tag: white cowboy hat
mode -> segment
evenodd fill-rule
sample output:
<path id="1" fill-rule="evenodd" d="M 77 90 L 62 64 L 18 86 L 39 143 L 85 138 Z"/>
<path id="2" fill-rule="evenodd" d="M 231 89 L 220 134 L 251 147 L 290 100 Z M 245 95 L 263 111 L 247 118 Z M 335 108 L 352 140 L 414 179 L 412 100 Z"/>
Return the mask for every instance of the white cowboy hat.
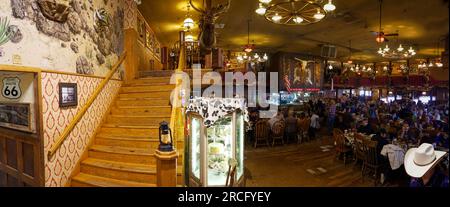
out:
<path id="1" fill-rule="evenodd" d="M 439 162 L 443 157 L 447 153 L 443 151 L 435 151 L 433 145 L 425 143 L 416 148 L 412 148 L 408 150 L 405 156 L 404 163 L 405 169 L 408 175 L 415 178 L 420 178 Z"/>

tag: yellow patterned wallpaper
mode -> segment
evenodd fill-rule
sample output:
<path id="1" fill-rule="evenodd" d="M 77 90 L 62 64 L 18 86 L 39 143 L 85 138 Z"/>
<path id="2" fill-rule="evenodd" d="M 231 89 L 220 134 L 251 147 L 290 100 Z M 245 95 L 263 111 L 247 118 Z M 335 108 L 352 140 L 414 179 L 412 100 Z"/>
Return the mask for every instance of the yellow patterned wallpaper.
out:
<path id="1" fill-rule="evenodd" d="M 100 83 L 102 79 L 87 77 L 66 75 L 51 73 L 42 73 L 43 114 L 44 141 L 45 183 L 45 187 L 63 187 L 66 183 L 85 149 L 94 135 L 95 130 L 101 123 L 101 121 L 113 99 L 118 92 L 122 83 L 121 81 L 112 80 L 108 83 L 85 115 L 49 162 L 47 158 L 47 153 L 63 131 L 81 108 L 87 101 L 89 97 Z M 78 106 L 75 108 L 59 108 L 59 89 L 58 85 L 60 82 L 69 83 L 77 83 L 78 97 Z"/>

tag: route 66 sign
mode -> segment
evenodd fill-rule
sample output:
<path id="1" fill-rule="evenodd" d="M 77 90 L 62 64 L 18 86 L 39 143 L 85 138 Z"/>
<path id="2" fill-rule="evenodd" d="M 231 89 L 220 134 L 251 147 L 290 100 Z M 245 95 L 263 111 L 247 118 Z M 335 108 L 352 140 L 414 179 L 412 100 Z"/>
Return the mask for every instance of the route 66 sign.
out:
<path id="1" fill-rule="evenodd" d="M 20 79 L 16 77 L 12 78 L 4 78 L 3 81 L 2 96 L 9 99 L 18 99 L 20 98 L 22 94 L 20 86 Z"/>

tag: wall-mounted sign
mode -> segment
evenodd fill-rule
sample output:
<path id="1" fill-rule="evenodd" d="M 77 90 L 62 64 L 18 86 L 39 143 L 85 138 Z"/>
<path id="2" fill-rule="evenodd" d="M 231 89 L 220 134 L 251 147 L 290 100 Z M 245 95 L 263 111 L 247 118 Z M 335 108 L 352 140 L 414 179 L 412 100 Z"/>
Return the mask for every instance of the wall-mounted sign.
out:
<path id="1" fill-rule="evenodd" d="M 21 65 L 22 63 L 21 56 L 16 54 L 12 56 L 12 58 L 13 64 L 17 65 Z"/>
<path id="2" fill-rule="evenodd" d="M 76 106 L 78 105 L 77 88 L 77 84 L 75 83 L 59 83 L 59 97 L 60 107 L 69 107 Z"/>
<path id="3" fill-rule="evenodd" d="M 4 78 L 2 81 L 3 85 L 2 92 L 2 96 L 9 99 L 18 99 L 21 97 L 22 93 L 20 86 L 20 80 L 18 77 L 14 77 L 12 78 Z"/>

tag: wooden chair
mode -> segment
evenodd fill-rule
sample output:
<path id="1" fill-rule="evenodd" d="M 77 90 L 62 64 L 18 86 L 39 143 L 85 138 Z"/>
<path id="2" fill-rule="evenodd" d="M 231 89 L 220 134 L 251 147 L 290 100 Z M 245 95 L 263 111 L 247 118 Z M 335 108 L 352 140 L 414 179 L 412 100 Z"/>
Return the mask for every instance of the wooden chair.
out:
<path id="1" fill-rule="evenodd" d="M 364 165 L 366 154 L 364 150 L 364 144 L 363 146 L 364 137 L 361 135 L 357 133 L 355 134 L 354 147 L 354 151 L 355 165 L 357 164 L 360 159 Z"/>
<path id="2" fill-rule="evenodd" d="M 274 123 L 272 129 L 272 133 L 271 135 L 273 140 L 272 144 L 272 148 L 274 146 L 276 141 L 279 140 L 281 140 L 281 142 L 284 146 L 284 139 L 285 123 L 282 121 L 278 121 Z"/>
<path id="3" fill-rule="evenodd" d="M 338 158 L 342 155 L 343 155 L 344 163 L 345 166 L 346 162 L 347 156 L 351 151 L 351 146 L 350 148 L 347 144 L 346 146 L 346 139 L 343 134 L 336 134 L 338 135 L 334 135 L 335 139 L 336 147 L 335 146 L 336 153 L 336 157 Z"/>
<path id="4" fill-rule="evenodd" d="M 298 143 L 300 143 L 301 145 L 302 141 L 306 138 L 308 142 L 310 139 L 308 135 L 308 132 L 310 125 L 311 120 L 309 118 L 304 120 L 299 123 L 299 130 L 297 135 L 298 139 Z"/>
<path id="5" fill-rule="evenodd" d="M 254 147 L 256 148 L 261 140 L 262 141 L 268 146 L 270 146 L 268 137 L 269 135 L 269 128 L 268 124 L 266 120 L 259 120 L 255 125 L 255 140 Z"/>
<path id="6" fill-rule="evenodd" d="M 365 161 L 364 159 L 362 170 L 362 180 L 364 183 L 364 177 L 367 171 L 370 173 L 371 172 L 375 174 L 375 178 L 374 183 L 375 187 L 377 184 L 379 171 L 381 170 L 382 165 L 379 159 L 378 160 L 377 145 L 377 141 L 375 141 L 364 139 L 363 142 L 363 147 L 366 154 Z"/>
<path id="7" fill-rule="evenodd" d="M 334 128 L 333 131 L 333 136 L 336 135 L 342 135 L 343 133 L 343 131 L 342 130 L 338 128 Z"/>

